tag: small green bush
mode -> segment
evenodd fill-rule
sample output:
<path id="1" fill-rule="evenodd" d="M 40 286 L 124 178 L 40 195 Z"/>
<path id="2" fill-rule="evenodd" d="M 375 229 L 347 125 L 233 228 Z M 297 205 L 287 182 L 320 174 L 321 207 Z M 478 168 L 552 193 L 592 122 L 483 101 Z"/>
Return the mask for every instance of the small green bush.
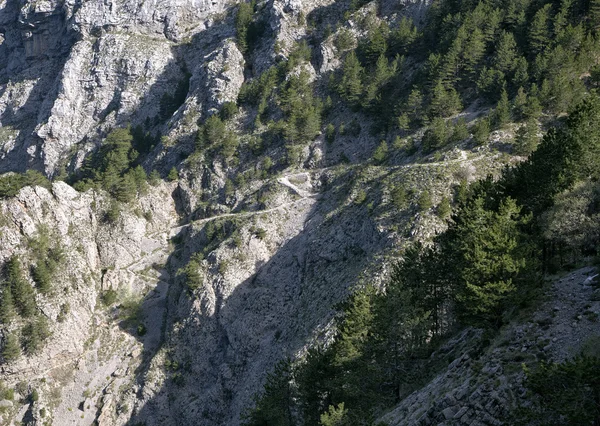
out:
<path id="1" fill-rule="evenodd" d="M 107 307 L 111 306 L 115 304 L 117 300 L 117 293 L 114 289 L 111 289 L 104 291 L 101 296 L 102 303 Z"/>

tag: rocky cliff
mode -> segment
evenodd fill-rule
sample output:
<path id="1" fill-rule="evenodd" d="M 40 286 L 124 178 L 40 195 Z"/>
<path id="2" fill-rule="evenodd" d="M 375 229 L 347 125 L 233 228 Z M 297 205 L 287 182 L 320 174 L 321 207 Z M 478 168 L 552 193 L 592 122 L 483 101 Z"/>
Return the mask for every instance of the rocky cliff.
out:
<path id="1" fill-rule="evenodd" d="M 36 240 L 62 247 L 64 257 L 47 294 L 35 293 L 38 313 L 49 320 L 51 337 L 39 353 L 2 364 L 0 375 L 6 387 L 16 389 L 16 398 L 0 400 L 0 422 L 66 425 L 237 425 L 273 365 L 284 357 L 299 357 L 314 343 L 329 340 L 335 305 L 363 280 L 380 281 L 386 278 L 388 261 L 410 238 L 426 239 L 446 226 L 434 209 L 456 184 L 497 172 L 506 164 L 520 160 L 506 153 L 510 132 L 495 132 L 489 145 L 475 148 L 465 140 L 440 156 L 418 157 L 394 151 L 385 166 L 370 160 L 381 136 L 367 130 L 373 119 L 343 107 L 334 110 L 332 123 L 362 122 L 365 131 L 339 135 L 333 145 L 321 133 L 300 150 L 296 164 L 273 167 L 275 174 L 262 173 L 261 164 L 241 154 L 237 161 L 200 161 L 193 145 L 200 122 L 237 99 L 243 83 L 291 53 L 293 43 L 311 36 L 306 17 L 324 16 L 342 20 L 343 12 L 334 0 L 259 2 L 265 32 L 251 54 L 241 51 L 235 39 L 235 2 L 162 0 L 58 1 L 3 0 L 0 4 L 0 172 L 40 169 L 48 176 L 76 172 L 112 128 L 141 125 L 160 138 L 143 159 L 144 168 L 165 173 L 176 166 L 180 179 L 156 184 L 131 203 L 119 204 L 116 218 L 112 213 L 116 202 L 98 188 L 80 192 L 57 180 L 50 188 L 28 187 L 0 203 L 0 264 L 17 255 L 24 267 L 28 285 L 35 286 L 31 272 L 40 260 L 36 253 Z M 418 402 L 422 409 L 402 406 L 383 419 L 393 424 L 406 424 L 441 410 L 447 418 L 471 419 L 474 408 L 466 401 L 479 387 L 468 385 L 445 406 Z M 332 35 L 313 47 L 313 59 L 302 66 L 320 89 L 340 63 Z M 429 2 L 381 2 L 380 15 L 391 22 L 410 15 L 419 24 Z M 255 117 L 255 111 L 241 110 L 228 125 L 249 148 L 254 140 L 240 130 Z M 343 21 L 352 34 L 361 32 L 359 21 L 377 7 L 370 2 Z M 468 380 L 471 363 L 461 357 L 449 370 L 453 380 Z M 405 206 L 394 205 L 392 191 L 400 183 L 412 188 Z M 417 209 L 418 197 L 427 188 L 432 206 Z M 186 268 L 193 263 L 198 288 L 189 288 Z M 280 146 L 267 152 L 276 160 L 286 156 Z M 19 320 L 3 330 L 4 338 L 23 324 Z M 438 395 L 450 379 L 441 377 L 434 393 Z M 477 115 L 476 106 L 462 114 L 469 121 Z M 493 357 L 487 367 L 495 375 Z"/>

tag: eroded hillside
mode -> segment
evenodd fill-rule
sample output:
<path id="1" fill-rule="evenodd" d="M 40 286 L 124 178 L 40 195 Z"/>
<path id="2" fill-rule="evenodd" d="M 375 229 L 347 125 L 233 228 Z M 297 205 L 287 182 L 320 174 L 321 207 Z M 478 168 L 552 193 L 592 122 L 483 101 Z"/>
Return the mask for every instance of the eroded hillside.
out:
<path id="1" fill-rule="evenodd" d="M 157 425 L 238 425 L 257 401 L 269 372 L 283 359 L 301 360 L 311 348 L 328 346 L 335 340 L 339 306 L 358 287 L 385 288 L 392 266 L 413 240 L 427 242 L 445 230 L 466 186 L 524 160 L 556 118 L 597 83 L 590 58 L 597 44 L 593 36 L 567 23 L 582 18 L 566 5 L 539 19 L 565 19 L 555 27 L 558 43 L 545 51 L 540 44 L 554 33 L 530 34 L 521 27 L 539 13 L 529 3 L 504 15 L 492 4 L 466 7 L 453 26 L 441 14 L 454 11 L 452 2 L 431 2 L 355 1 L 267 1 L 247 3 L 194 1 L 34 2 L 6 0 L 0 4 L 0 149 L 0 171 L 30 173 L 3 175 L 0 187 L 0 262 L 3 266 L 1 320 L 2 344 L 0 415 L 6 424 Z M 491 346 L 482 361 L 470 361 L 459 352 L 479 348 L 482 332 L 472 328 L 445 345 L 458 362 L 381 419 L 390 424 L 428 424 L 422 419 L 473 422 L 492 416 L 496 422 L 513 375 L 497 373 L 498 358 L 520 346 L 561 352 L 552 331 L 539 332 L 527 323 L 502 332 L 519 334 L 499 356 Z M 576 52 L 564 75 L 550 71 L 567 44 Z M 497 402 L 483 408 L 464 399 L 476 391 Z M 541 60 L 528 56 L 524 50 L 535 41 Z M 503 384 L 498 394 L 487 391 L 493 378 Z M 569 309 L 579 313 L 584 298 L 577 296 Z M 474 363 L 487 362 L 482 375 Z M 597 303 L 584 308 L 597 314 Z M 522 382 L 523 372 L 510 372 Z M 435 33 L 449 31 L 437 41 Z"/>

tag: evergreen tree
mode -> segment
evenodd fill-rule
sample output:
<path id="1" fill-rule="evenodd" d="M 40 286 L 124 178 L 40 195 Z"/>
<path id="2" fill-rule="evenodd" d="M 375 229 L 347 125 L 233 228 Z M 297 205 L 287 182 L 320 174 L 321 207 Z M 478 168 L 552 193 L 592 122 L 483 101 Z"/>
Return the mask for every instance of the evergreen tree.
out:
<path id="1" fill-rule="evenodd" d="M 418 200 L 417 201 L 418 206 L 421 212 L 424 212 L 430 209 L 433 205 L 430 192 L 427 190 L 423 190 L 419 196 Z"/>
<path id="2" fill-rule="evenodd" d="M 51 290 L 51 283 L 52 273 L 45 260 L 39 260 L 37 265 L 33 268 L 32 272 L 32 276 L 35 282 L 38 289 L 41 293 L 46 294 Z"/>
<path id="3" fill-rule="evenodd" d="M 341 81 L 338 86 L 338 91 L 342 97 L 352 105 L 356 105 L 360 102 L 363 89 L 361 80 L 363 72 L 362 66 L 361 66 L 355 53 L 352 51 L 347 55 L 343 65 Z"/>
<path id="4" fill-rule="evenodd" d="M 537 119 L 542 113 L 542 106 L 539 97 L 539 92 L 537 89 L 537 85 L 533 84 L 530 92 L 527 98 L 527 103 L 524 110 L 524 117 L 531 119 Z"/>
<path id="5" fill-rule="evenodd" d="M 22 331 L 23 346 L 27 355 L 31 356 L 39 352 L 47 338 L 51 335 L 46 317 L 39 316 L 29 321 Z"/>
<path id="6" fill-rule="evenodd" d="M 407 193 L 404 185 L 400 184 L 396 184 L 391 191 L 391 198 L 392 202 L 397 209 L 401 210 L 406 207 L 407 199 Z"/>
<path id="7" fill-rule="evenodd" d="M 0 301 L 0 320 L 3 324 L 8 325 L 13 319 L 16 314 L 14 304 L 11 287 L 9 283 L 3 283 L 2 290 Z"/>
<path id="8" fill-rule="evenodd" d="M 440 203 L 437 207 L 437 214 L 440 219 L 444 219 L 448 218 L 451 214 L 452 212 L 452 208 L 450 203 L 450 199 L 447 197 L 443 197 Z"/>
<path id="9" fill-rule="evenodd" d="M 532 406 L 528 410 L 529 417 L 523 420 L 528 422 L 535 421 L 551 426 L 567 425 L 595 425 L 600 424 L 600 357 L 579 356 L 561 363 L 542 362 L 534 371 L 526 370 L 527 378 L 525 385 L 532 393 L 534 397 Z"/>
<path id="10" fill-rule="evenodd" d="M 385 141 L 381 141 L 381 142 L 374 152 L 373 155 L 373 160 L 378 164 L 380 164 L 384 162 L 388 157 L 388 153 L 389 151 L 387 143 Z"/>
<path id="11" fill-rule="evenodd" d="M 510 104 L 508 99 L 508 95 L 505 88 L 503 90 L 500 99 L 498 103 L 494 112 L 494 122 L 496 126 L 500 128 L 511 121 L 511 113 Z"/>
<path id="12" fill-rule="evenodd" d="M 2 350 L 2 357 L 5 362 L 11 362 L 17 360 L 21 354 L 21 350 L 18 338 L 13 333 L 9 333 L 4 335 L 4 344 Z"/>
<path id="13" fill-rule="evenodd" d="M 450 137 L 450 142 L 456 143 L 468 139 L 470 135 L 467 127 L 466 120 L 462 117 L 460 117 L 455 124 L 452 129 L 452 133 Z"/>
<path id="14" fill-rule="evenodd" d="M 320 426 L 343 426 L 348 425 L 346 417 L 348 410 L 344 408 L 344 403 L 342 402 L 335 407 L 330 405 L 328 411 L 320 416 Z"/>
<path id="15" fill-rule="evenodd" d="M 320 419 L 320 415 L 325 412 L 332 403 L 331 396 L 335 374 L 335 370 L 332 364 L 333 351 L 320 348 L 313 348 L 308 351 L 303 364 L 295 376 L 298 388 L 299 403 L 303 419 L 306 426 L 319 424 Z"/>
<path id="16" fill-rule="evenodd" d="M 529 81 L 528 65 L 527 61 L 525 57 L 522 56 L 515 60 L 515 65 L 514 76 L 511 83 L 511 87 L 521 87 L 527 85 Z"/>
<path id="17" fill-rule="evenodd" d="M 589 10 L 588 14 L 589 18 L 589 23 L 592 29 L 597 33 L 600 28 L 600 0 L 589 0 Z"/>
<path id="18" fill-rule="evenodd" d="M 434 329 L 433 311 L 441 307 L 441 300 L 434 295 L 436 287 L 429 279 L 427 272 L 432 266 L 430 262 L 433 258 L 421 245 L 417 244 L 408 248 L 399 263 L 394 266 L 390 279 L 385 289 L 385 294 L 375 298 L 373 304 L 373 325 L 368 347 L 372 357 L 376 360 L 375 380 L 379 381 L 381 388 L 380 394 L 388 403 L 400 400 L 406 390 L 410 390 L 412 385 L 418 383 L 422 374 L 416 366 L 417 356 L 424 346 L 429 336 L 429 332 Z"/>
<path id="19" fill-rule="evenodd" d="M 12 256 L 7 263 L 8 282 L 10 286 L 15 306 L 20 315 L 24 317 L 31 317 L 35 313 L 36 307 L 34 291 L 30 284 L 24 279 L 20 262 L 16 256 Z"/>
<path id="20" fill-rule="evenodd" d="M 423 102 L 423 97 L 419 89 L 413 88 L 408 97 L 406 106 L 407 106 L 410 117 L 412 120 L 416 120 L 420 118 Z"/>
<path id="21" fill-rule="evenodd" d="M 283 360 L 278 363 L 273 370 L 267 376 L 263 392 L 255 401 L 255 407 L 243 416 L 242 424 L 245 426 L 293 426 L 294 424 L 292 413 L 293 393 L 291 383 L 293 378 L 291 365 L 289 360 Z"/>
<path id="22" fill-rule="evenodd" d="M 452 244 L 453 252 L 457 255 L 455 267 L 458 269 L 459 285 L 457 296 L 457 311 L 463 322 L 473 324 L 498 324 L 501 320 L 501 315 L 507 299 L 516 288 L 515 279 L 528 263 L 527 254 L 524 243 L 525 236 L 520 228 L 530 220 L 520 215 L 520 209 L 514 200 L 509 198 L 502 201 L 497 212 L 486 208 L 484 198 L 478 197 L 472 203 L 461 210 L 454 231 L 455 239 Z"/>
<path id="23" fill-rule="evenodd" d="M 128 172 L 123 177 L 119 179 L 119 183 L 115 187 L 113 194 L 116 199 L 121 202 L 128 202 L 136 198 L 138 185 L 133 174 Z"/>
<path id="24" fill-rule="evenodd" d="M 172 167 L 168 174 L 167 179 L 170 181 L 175 181 L 179 179 L 179 174 L 176 168 L 174 167 Z"/>
<path id="25" fill-rule="evenodd" d="M 249 3 L 239 3 L 238 9 L 235 20 L 235 23 L 237 35 L 237 44 L 239 48 L 242 53 L 246 53 L 248 49 L 249 45 L 248 35 L 248 31 L 252 21 L 254 4 L 253 1 Z"/>
<path id="26" fill-rule="evenodd" d="M 366 42 L 362 43 L 359 47 L 360 54 L 362 61 L 365 65 L 370 65 L 375 63 L 380 56 L 385 55 L 387 48 L 387 39 L 389 35 L 389 28 L 386 22 L 383 21 L 368 33 Z"/>
<path id="27" fill-rule="evenodd" d="M 535 14 L 529 28 L 529 40 L 530 50 L 534 55 L 543 51 L 550 46 L 551 40 L 550 21 L 551 23 L 550 15 L 552 4 L 548 3 L 541 8 Z"/>
<path id="28" fill-rule="evenodd" d="M 500 36 L 493 62 L 494 63 L 494 67 L 505 74 L 511 73 L 516 68 L 517 52 L 517 44 L 512 33 L 503 31 Z"/>
<path id="29" fill-rule="evenodd" d="M 411 18 L 402 17 L 397 28 L 390 35 L 390 50 L 392 54 L 397 54 L 402 55 L 406 54 L 411 46 L 416 40 L 418 36 L 418 31 Z"/>
<path id="30" fill-rule="evenodd" d="M 490 132 L 490 121 L 488 116 L 482 118 L 476 122 L 472 129 L 473 136 L 473 140 L 474 140 L 476 144 L 481 145 L 487 143 L 489 138 Z"/>
<path id="31" fill-rule="evenodd" d="M 486 47 L 484 36 L 479 28 L 475 28 L 471 33 L 464 47 L 463 55 L 464 57 L 464 66 L 468 79 L 473 80 L 478 74 L 481 63 L 485 55 Z"/>
<path id="32" fill-rule="evenodd" d="M 451 135 L 451 131 L 446 120 L 440 117 L 437 117 L 432 120 L 431 124 L 423 136 L 421 144 L 422 142 L 423 153 L 429 153 L 444 146 L 448 141 Z"/>
<path id="33" fill-rule="evenodd" d="M 446 89 L 441 80 L 438 80 L 432 91 L 429 113 L 430 117 L 447 117 L 459 111 L 462 107 L 459 95 L 454 88 Z"/>
<path id="34" fill-rule="evenodd" d="M 538 125 L 537 121 L 533 119 L 528 119 L 526 124 L 520 127 L 517 131 L 515 139 L 515 153 L 526 156 L 530 154 L 534 151 L 539 141 L 538 132 Z"/>
<path id="35" fill-rule="evenodd" d="M 484 66 L 476 83 L 477 89 L 479 93 L 490 101 L 494 101 L 498 99 L 497 95 L 501 92 L 502 88 L 505 87 L 505 75 L 501 71 Z"/>
<path id="36" fill-rule="evenodd" d="M 516 114 L 517 119 L 521 119 L 525 117 L 526 113 L 526 108 L 528 101 L 527 95 L 524 90 L 523 87 L 519 87 L 516 95 L 513 100 L 513 108 Z"/>

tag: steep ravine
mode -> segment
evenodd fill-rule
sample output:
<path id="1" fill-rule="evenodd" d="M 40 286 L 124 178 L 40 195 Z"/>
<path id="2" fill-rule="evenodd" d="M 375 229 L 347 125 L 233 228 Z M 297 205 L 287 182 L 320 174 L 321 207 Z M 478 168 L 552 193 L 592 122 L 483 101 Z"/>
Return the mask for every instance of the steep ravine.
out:
<path id="1" fill-rule="evenodd" d="M 314 344 L 331 342 L 335 307 L 355 288 L 366 282 L 380 284 L 388 278 L 390 265 L 410 240 L 427 240 L 447 227 L 436 209 L 443 199 L 451 200 L 455 186 L 477 180 L 524 159 L 511 151 L 515 125 L 491 133 L 489 143 L 477 144 L 470 135 L 431 155 L 419 145 L 424 129 L 383 134 L 374 117 L 338 101 L 312 139 L 303 145 L 271 140 L 272 123 L 261 123 L 255 107 L 242 104 L 223 126 L 239 138 L 239 150 L 232 159 L 196 143 L 198 128 L 228 102 L 236 102 L 243 84 L 275 64 L 286 61 L 299 40 L 312 42 L 312 55 L 285 78 L 305 71 L 325 103 L 331 75 L 342 66 L 343 50 L 334 46 L 340 22 L 354 35 L 362 34 L 367 16 L 396 23 L 405 15 L 421 26 L 430 1 L 367 1 L 350 19 L 344 13 L 345 3 L 332 0 L 269 0 L 257 2 L 264 33 L 251 52 L 241 52 L 235 29 L 236 1 L 184 0 L 0 1 L 0 172 L 38 170 L 50 177 L 69 175 L 75 181 L 87 155 L 96 149 L 113 128 L 142 125 L 155 138 L 139 158 L 146 172 L 157 171 L 161 177 L 134 201 L 118 203 L 102 190 L 79 191 L 56 179 L 50 189 L 24 186 L 16 196 L 0 200 L 0 266 L 16 255 L 21 262 L 27 282 L 35 289 L 32 268 L 40 262 L 35 246 L 41 237 L 62 248 L 65 256 L 52 278 L 52 290 L 47 294 L 34 290 L 39 314 L 49 320 L 51 336 L 39 353 L 0 365 L 1 388 L 15 389 L 14 398 L 0 398 L 0 424 L 132 426 L 236 425 L 262 387 L 267 373 L 283 357 L 299 358 Z M 563 347 L 579 348 L 586 342 L 562 341 L 561 333 L 579 336 L 578 329 L 598 334 L 598 323 L 569 319 L 587 309 L 590 288 L 578 285 L 573 292 L 565 284 L 583 282 L 592 269 L 579 270 L 546 287 L 546 302 L 524 324 L 510 324 L 478 360 L 462 354 L 478 348 L 482 332 L 470 328 L 440 349 L 448 351 L 449 368 L 380 419 L 390 424 L 501 424 L 504 404 L 517 402 L 514 393 L 523 392 L 518 360 L 535 349 L 564 360 Z M 476 102 L 448 121 L 464 118 L 469 126 L 487 109 Z M 199 288 L 190 288 L 185 268 L 195 264 Z M 26 322 L 18 316 L 1 334 L 18 333 Z M 384 137 L 389 141 L 384 162 L 373 157 Z M 331 24 L 331 34 L 319 39 L 314 23 Z M 431 206 L 421 209 L 418 197 L 427 190 Z M 336 131 L 335 141 L 328 140 L 325 129 L 329 121 Z M 552 317 L 550 328 L 540 329 L 537 318 Z M 394 189 L 405 187 L 405 201 L 394 200 Z M 298 148 L 297 161 L 289 161 L 291 148 Z M 360 122 L 358 131 L 340 129 Z"/>

